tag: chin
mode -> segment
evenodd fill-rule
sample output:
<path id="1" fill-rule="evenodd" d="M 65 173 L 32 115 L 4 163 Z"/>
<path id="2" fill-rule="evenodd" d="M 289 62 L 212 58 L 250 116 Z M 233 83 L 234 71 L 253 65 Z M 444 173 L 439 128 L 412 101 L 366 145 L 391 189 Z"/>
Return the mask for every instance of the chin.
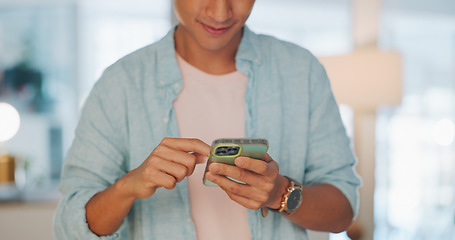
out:
<path id="1" fill-rule="evenodd" d="M 215 51 L 219 51 L 224 49 L 228 49 L 232 50 L 237 48 L 240 42 L 240 40 L 236 40 L 235 37 L 230 36 L 230 37 L 225 36 L 227 37 L 223 38 L 213 38 L 206 41 L 201 41 L 200 44 L 203 48 L 208 50 Z"/>
<path id="2" fill-rule="evenodd" d="M 222 41 L 204 41 L 199 43 L 202 48 L 211 51 L 219 51 L 224 49 L 229 46 L 229 42 Z"/>

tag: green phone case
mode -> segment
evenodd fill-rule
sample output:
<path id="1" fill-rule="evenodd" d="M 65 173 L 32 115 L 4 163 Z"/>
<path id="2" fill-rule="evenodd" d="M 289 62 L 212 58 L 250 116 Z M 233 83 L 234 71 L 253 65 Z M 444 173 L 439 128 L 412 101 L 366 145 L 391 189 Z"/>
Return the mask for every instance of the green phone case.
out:
<path id="1" fill-rule="evenodd" d="M 206 166 L 204 174 L 203 181 L 204 185 L 211 186 L 216 186 L 216 184 L 211 182 L 205 178 L 205 174 L 208 170 L 210 163 L 215 162 L 231 165 L 235 165 L 234 162 L 236 157 L 243 156 L 263 160 L 268 149 L 268 142 L 266 139 L 258 138 L 224 138 L 215 140 L 212 144 L 211 150 Z M 243 183 L 234 179 L 230 178 L 235 181 L 241 183 Z"/>

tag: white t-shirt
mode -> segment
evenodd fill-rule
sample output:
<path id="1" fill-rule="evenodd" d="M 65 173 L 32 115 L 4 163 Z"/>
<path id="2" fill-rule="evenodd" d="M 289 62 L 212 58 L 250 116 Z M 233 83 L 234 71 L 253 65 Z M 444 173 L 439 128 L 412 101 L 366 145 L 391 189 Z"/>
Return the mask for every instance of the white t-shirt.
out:
<path id="1" fill-rule="evenodd" d="M 210 145 L 216 138 L 225 138 L 244 137 L 245 133 L 245 108 L 244 97 L 246 89 L 247 76 L 237 71 L 223 75 L 214 75 L 206 73 L 196 68 L 177 55 L 177 59 L 183 78 L 183 88 L 174 103 L 175 112 L 179 129 L 180 137 L 187 138 L 198 138 Z M 197 165 L 193 174 L 188 179 L 189 196 L 192 217 L 196 230 L 198 240 L 229 239 L 241 240 L 246 239 L 251 239 L 247 217 L 247 209 L 231 200 L 225 192 L 218 187 L 210 187 L 203 185 L 202 180 L 205 167 L 205 162 Z"/>

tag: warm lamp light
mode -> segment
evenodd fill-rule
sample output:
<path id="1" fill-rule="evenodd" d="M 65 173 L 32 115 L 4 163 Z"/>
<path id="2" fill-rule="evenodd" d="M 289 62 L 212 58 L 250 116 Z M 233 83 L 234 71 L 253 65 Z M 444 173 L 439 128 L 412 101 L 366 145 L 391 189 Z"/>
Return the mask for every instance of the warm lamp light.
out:
<path id="1" fill-rule="evenodd" d="M 9 140 L 15 136 L 19 129 L 20 125 L 20 117 L 18 112 L 14 107 L 7 103 L 0 102 L 0 142 L 5 142 Z"/>
<path id="2" fill-rule="evenodd" d="M 402 95 L 402 74 L 401 55 L 397 52 L 384 52 L 377 49 L 365 49 L 355 51 L 347 55 L 327 57 L 321 57 L 320 60 L 326 69 L 332 86 L 335 97 L 340 104 L 346 104 L 351 106 L 356 110 L 363 110 L 376 111 L 377 106 L 386 105 L 396 105 L 401 103 Z"/>
<path id="3" fill-rule="evenodd" d="M 18 131 L 20 126 L 20 117 L 18 111 L 11 105 L 6 103 L 0 102 L 0 144 L 7 141 L 14 137 Z M 15 180 L 15 158 L 2 149 L 0 145 L 0 184 L 14 184 Z"/>

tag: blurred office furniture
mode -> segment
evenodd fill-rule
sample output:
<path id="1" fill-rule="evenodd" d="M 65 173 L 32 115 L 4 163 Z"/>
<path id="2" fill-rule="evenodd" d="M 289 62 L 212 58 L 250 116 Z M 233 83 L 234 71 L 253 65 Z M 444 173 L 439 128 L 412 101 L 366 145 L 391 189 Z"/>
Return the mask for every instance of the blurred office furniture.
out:
<path id="1" fill-rule="evenodd" d="M 26 239 L 49 240 L 53 240 L 52 227 L 53 217 L 56 206 L 56 202 L 49 202 L 40 202 L 32 203 L 34 202 L 22 203 L 18 202 L 4 203 L 0 203 L 0 238 L 7 240 L 21 240 Z"/>

